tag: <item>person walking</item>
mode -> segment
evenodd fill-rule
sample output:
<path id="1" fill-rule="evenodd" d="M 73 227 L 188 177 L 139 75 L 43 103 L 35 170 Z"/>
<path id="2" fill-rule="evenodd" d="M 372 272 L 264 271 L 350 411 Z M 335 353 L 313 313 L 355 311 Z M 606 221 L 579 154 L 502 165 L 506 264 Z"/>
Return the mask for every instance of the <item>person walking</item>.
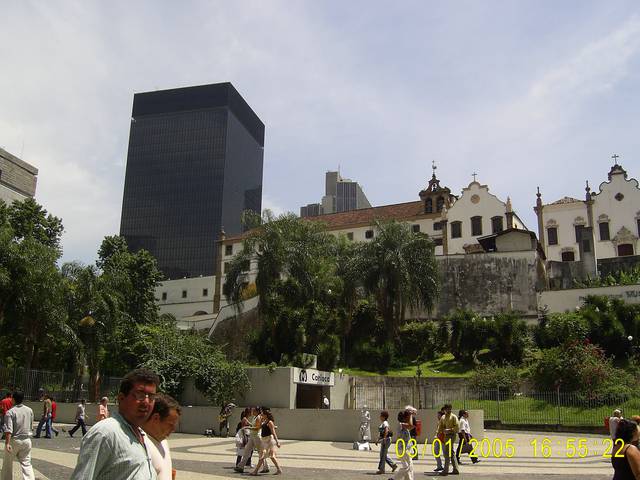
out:
<path id="1" fill-rule="evenodd" d="M 42 398 L 43 404 L 43 412 L 40 420 L 38 424 L 34 438 L 40 438 L 43 427 L 45 430 L 45 438 L 50 439 L 52 438 L 51 424 L 52 406 L 51 408 L 52 403 L 49 395 L 45 393 Z"/>
<path id="2" fill-rule="evenodd" d="M 98 407 L 98 414 L 96 419 L 96 423 L 107 418 L 109 418 L 108 401 L 109 401 L 108 397 L 102 397 Z"/>
<path id="3" fill-rule="evenodd" d="M 439 424 L 441 419 L 445 412 L 442 409 L 437 412 L 437 420 L 436 429 L 432 443 L 432 452 L 436 460 L 437 465 L 433 472 L 439 472 L 443 471 L 442 454 L 442 450 L 444 439 L 445 439 L 444 434 L 439 434 Z M 439 442 L 434 441 L 439 439 Z"/>
<path id="4" fill-rule="evenodd" d="M 276 432 L 276 428 L 273 415 L 268 408 L 263 408 L 263 412 L 261 416 L 261 451 L 258 463 L 250 475 L 257 476 L 261 466 L 265 464 L 267 458 L 271 459 L 276 468 L 275 475 L 280 475 L 282 472 L 276 454 L 277 449 L 281 447 Z"/>
<path id="5" fill-rule="evenodd" d="M 237 406 L 233 403 L 229 403 L 221 408 L 219 415 L 219 429 L 220 437 L 224 437 L 224 438 L 228 437 L 229 431 L 229 418 L 232 414 L 233 409 Z M 225 432 L 223 436 L 223 429 Z"/>
<path id="6" fill-rule="evenodd" d="M 146 434 L 145 443 L 147 450 L 151 457 L 152 464 L 156 471 L 158 480 L 172 480 L 173 476 L 173 470 L 169 444 L 167 439 L 175 430 L 181 414 L 181 409 L 179 404 L 175 399 L 168 395 L 159 393 L 156 397 L 153 409 L 149 417 L 142 427 Z"/>
<path id="7" fill-rule="evenodd" d="M 82 433 L 83 437 L 86 435 L 87 431 L 85 420 L 86 418 L 86 400 L 81 398 L 81 402 L 77 406 L 75 418 L 76 424 L 72 429 L 68 432 L 70 437 L 73 437 L 73 434 L 80 428 L 82 429 Z"/>
<path id="8" fill-rule="evenodd" d="M 621 410 L 617 409 L 615 409 L 612 415 L 609 419 L 609 430 L 610 436 L 612 440 L 616 438 L 616 431 L 619 421 L 623 418 Z"/>
<path id="9" fill-rule="evenodd" d="M 412 426 L 411 421 L 411 412 L 404 410 L 398 413 L 399 431 L 397 442 L 401 442 L 404 443 L 405 448 L 401 449 L 402 453 L 399 458 L 400 462 L 400 467 L 392 478 L 394 480 L 414 480 L 413 460 L 410 453 L 409 443 L 411 439 L 410 430 Z"/>
<path id="10" fill-rule="evenodd" d="M 2 428 L 4 424 L 4 418 L 7 412 L 14 406 L 14 402 L 12 392 L 8 391 L 0 402 L 0 432 L 3 432 Z"/>
<path id="11" fill-rule="evenodd" d="M 245 408 L 241 414 L 241 418 L 236 428 L 236 435 L 235 439 L 236 445 L 236 461 L 235 465 L 237 468 L 244 454 L 244 450 L 248 442 L 250 434 L 250 424 L 248 418 L 251 413 L 251 408 Z M 251 467 L 251 455 L 247 462 L 246 466 Z"/>
<path id="12" fill-rule="evenodd" d="M 137 369 L 127 374 L 121 382 L 118 397 L 118 412 L 93 426 L 82 440 L 76 466 L 71 476 L 71 480 L 157 480 L 157 474 L 145 444 L 145 434 L 141 428 L 149 417 L 154 407 L 156 394 L 160 379 L 155 373 L 147 369 Z"/>
<path id="13" fill-rule="evenodd" d="M 453 447 L 459 428 L 458 418 L 452 413 L 452 408 L 451 404 L 445 404 L 443 407 L 444 414 L 440 420 L 438 430 L 438 434 L 443 434 L 444 438 L 443 447 L 445 460 L 443 469 L 440 473 L 441 476 L 445 476 L 449 474 L 449 465 L 452 464 L 453 469 L 451 473 L 457 475 L 459 472 L 457 461 L 453 451 Z"/>
<path id="14" fill-rule="evenodd" d="M 31 408 L 23 405 L 24 395 L 22 391 L 17 391 L 12 395 L 16 405 L 7 411 L 5 415 L 4 433 L 5 437 L 4 450 L 4 457 L 2 469 L 2 480 L 13 480 L 13 462 L 15 458 L 21 464 L 22 476 L 23 480 L 36 480 L 31 462 L 31 451 L 32 445 L 31 441 L 32 427 L 34 419 L 34 414 Z"/>
<path id="15" fill-rule="evenodd" d="M 248 463 L 253 453 L 253 450 L 261 451 L 261 441 L 260 436 L 262 425 L 261 418 L 262 408 L 258 406 L 259 407 L 252 407 L 251 415 L 248 419 L 249 426 L 247 427 L 249 431 L 249 438 L 244 450 L 244 453 L 240 462 L 234 469 L 235 472 L 243 473 L 245 467 Z M 264 466 L 260 473 L 265 473 L 269 472 L 267 460 L 266 458 L 264 461 Z"/>
<path id="16" fill-rule="evenodd" d="M 476 455 L 471 456 L 472 447 L 471 442 L 472 437 L 470 428 L 470 424 L 468 420 L 469 414 L 467 410 L 459 410 L 459 429 L 458 434 L 459 440 L 456 452 L 456 459 L 459 465 L 461 464 L 460 459 L 460 455 L 463 453 L 469 453 L 472 463 L 475 464 L 480 461 Z"/>
<path id="17" fill-rule="evenodd" d="M 417 447 L 417 438 L 418 434 L 417 429 L 417 409 L 410 405 L 405 406 L 405 410 L 410 413 L 410 427 L 409 429 L 411 438 L 414 442 Z M 418 460 L 418 447 L 415 450 L 415 456 L 412 457 L 412 460 Z"/>
<path id="18" fill-rule="evenodd" d="M 389 447 L 391 443 L 391 438 L 393 434 L 390 428 L 388 420 L 389 415 L 388 411 L 385 410 L 380 413 L 380 419 L 381 423 L 378 429 L 379 433 L 378 440 L 375 441 L 376 445 L 380 442 L 380 455 L 377 474 L 385 474 L 385 464 L 388 464 L 394 473 L 397 468 L 397 464 L 395 463 L 389 458 L 388 453 Z"/>
<path id="19" fill-rule="evenodd" d="M 51 414 L 50 423 L 49 427 L 51 431 L 56 437 L 59 435 L 59 431 L 54 427 L 54 423 L 56 419 L 57 413 L 57 404 L 54 397 L 50 395 L 51 405 Z"/>

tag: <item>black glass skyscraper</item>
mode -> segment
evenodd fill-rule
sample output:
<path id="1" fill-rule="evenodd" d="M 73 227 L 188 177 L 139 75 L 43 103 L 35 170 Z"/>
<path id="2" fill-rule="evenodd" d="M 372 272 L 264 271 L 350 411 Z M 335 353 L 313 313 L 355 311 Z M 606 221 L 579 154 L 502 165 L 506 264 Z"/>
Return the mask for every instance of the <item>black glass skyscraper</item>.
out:
<path id="1" fill-rule="evenodd" d="M 242 233 L 241 215 L 244 210 L 261 211 L 264 135 L 264 124 L 230 83 L 215 84 L 134 94 L 120 232 L 126 239 L 132 250 L 147 249 L 157 258 L 159 266 L 167 278 L 174 278 L 214 275 L 218 237 L 222 227 L 228 235 Z"/>

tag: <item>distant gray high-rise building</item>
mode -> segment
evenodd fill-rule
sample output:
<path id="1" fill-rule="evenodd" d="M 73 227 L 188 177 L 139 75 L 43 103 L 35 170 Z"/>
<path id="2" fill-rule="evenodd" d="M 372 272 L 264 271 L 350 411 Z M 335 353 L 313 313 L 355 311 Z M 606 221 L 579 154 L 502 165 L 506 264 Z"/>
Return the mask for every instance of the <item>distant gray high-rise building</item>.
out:
<path id="1" fill-rule="evenodd" d="M 263 167 L 264 125 L 230 82 L 135 94 L 133 103 L 120 232 L 133 250 L 144 248 L 156 257 L 160 269 L 169 279 L 215 275 L 218 236 L 223 228 L 228 235 L 240 234 L 243 230 L 241 219 L 244 210 L 261 211 Z"/>
<path id="2" fill-rule="evenodd" d="M 325 194 L 322 199 L 321 203 L 314 203 L 301 207 L 300 212 L 300 217 L 310 217 L 325 214 L 342 212 L 372 207 L 359 184 L 349 179 L 342 178 L 339 172 L 335 171 L 328 171 L 325 176 Z"/>
<path id="3" fill-rule="evenodd" d="M 35 196 L 37 180 L 38 169 L 6 151 L 0 147 L 0 199 L 9 204 L 16 200 L 21 201 Z"/>

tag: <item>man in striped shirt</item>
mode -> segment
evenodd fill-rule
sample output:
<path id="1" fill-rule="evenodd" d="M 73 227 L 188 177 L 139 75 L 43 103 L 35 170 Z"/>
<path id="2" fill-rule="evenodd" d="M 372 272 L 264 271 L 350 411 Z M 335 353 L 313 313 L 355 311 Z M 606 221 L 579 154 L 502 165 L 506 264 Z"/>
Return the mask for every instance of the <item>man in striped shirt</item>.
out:
<path id="1" fill-rule="evenodd" d="M 110 417 L 94 425 L 83 438 L 76 467 L 70 480 L 157 480 L 157 476 L 149 453 L 145 444 L 145 435 L 141 428 L 153 410 L 159 379 L 156 374 L 146 369 L 138 369 L 127 374 L 121 383 L 118 398 L 119 411 Z"/>

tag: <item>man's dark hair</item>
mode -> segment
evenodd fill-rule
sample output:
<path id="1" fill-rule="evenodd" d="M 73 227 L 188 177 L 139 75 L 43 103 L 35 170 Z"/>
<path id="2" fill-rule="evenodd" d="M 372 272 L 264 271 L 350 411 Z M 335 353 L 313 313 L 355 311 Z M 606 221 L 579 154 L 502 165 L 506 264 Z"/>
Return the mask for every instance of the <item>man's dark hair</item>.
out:
<path id="1" fill-rule="evenodd" d="M 382 412 L 381 410 L 380 416 L 386 420 L 388 420 L 389 414 L 389 412 L 385 410 L 383 410 Z"/>
<path id="2" fill-rule="evenodd" d="M 52 402 L 55 402 L 55 399 L 53 395 L 50 395 L 49 398 Z"/>
<path id="3" fill-rule="evenodd" d="M 178 402 L 172 397 L 163 393 L 161 393 L 156 395 L 153 409 L 151 415 L 158 413 L 161 420 L 165 419 L 169 414 L 172 409 L 175 409 L 179 416 L 181 413 L 181 408 Z"/>
<path id="4" fill-rule="evenodd" d="M 626 445 L 627 444 L 631 443 L 633 437 L 638 428 L 638 424 L 633 421 L 626 419 L 621 419 L 618 424 L 615 434 L 615 440 L 622 439 Z"/>
<path id="5" fill-rule="evenodd" d="M 448 409 L 452 409 L 452 405 L 450 404 L 444 404 L 444 406 L 442 408 L 443 411 Z"/>
<path id="6" fill-rule="evenodd" d="M 142 369 L 137 369 L 130 372 L 124 377 L 120 385 L 119 391 L 124 395 L 128 395 L 136 384 L 152 385 L 158 386 L 160 382 L 158 375 L 149 369 L 141 368 Z"/>
<path id="7" fill-rule="evenodd" d="M 24 399 L 24 393 L 21 391 L 18 390 L 13 393 L 13 398 L 15 402 L 16 405 L 22 403 Z"/>

